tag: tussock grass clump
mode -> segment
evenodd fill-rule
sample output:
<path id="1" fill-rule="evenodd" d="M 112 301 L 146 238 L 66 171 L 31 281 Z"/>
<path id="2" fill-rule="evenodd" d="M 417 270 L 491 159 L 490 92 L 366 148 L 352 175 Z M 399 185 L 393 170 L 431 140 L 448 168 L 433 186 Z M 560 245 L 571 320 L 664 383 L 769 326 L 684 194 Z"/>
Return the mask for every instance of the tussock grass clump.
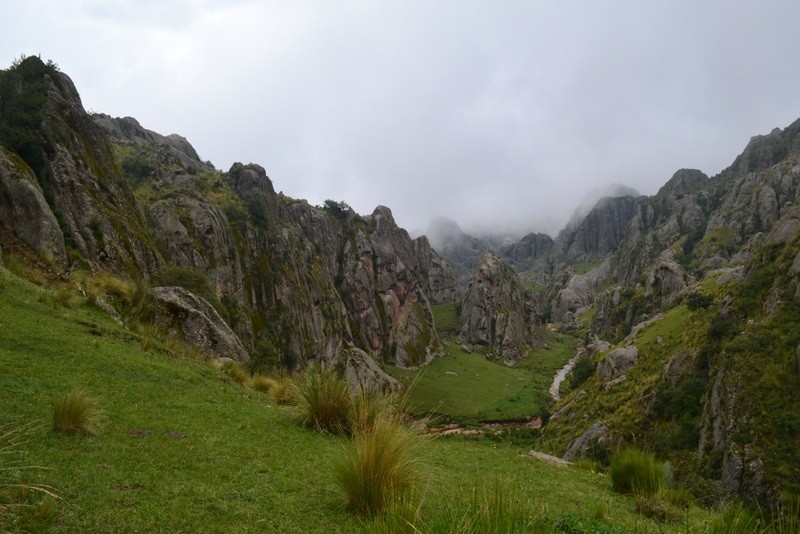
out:
<path id="1" fill-rule="evenodd" d="M 287 378 L 279 379 L 272 388 L 272 393 L 276 403 L 283 405 L 288 405 L 293 403 L 298 393 L 292 381 Z"/>
<path id="2" fill-rule="evenodd" d="M 318 367 L 312 367 L 293 381 L 297 394 L 293 400 L 295 416 L 300 423 L 306 426 L 333 433 L 342 433 L 347 431 L 349 427 L 349 420 L 353 403 L 348 385 L 331 370 Z"/>
<path id="3" fill-rule="evenodd" d="M 621 493 L 632 493 L 646 495 L 653 495 L 664 485 L 666 474 L 663 464 L 659 463 L 650 453 L 630 448 L 619 451 L 612 455 L 609 472 L 614 490 Z"/>
<path id="4" fill-rule="evenodd" d="M 351 444 L 344 452 L 343 458 L 337 468 L 337 483 L 346 495 L 349 506 L 358 514 L 370 516 L 382 513 L 393 500 L 405 496 L 419 476 L 420 464 L 420 449 L 424 438 L 407 426 L 393 418 L 377 418 L 369 429 L 360 432 L 354 436 Z"/>
<path id="5" fill-rule="evenodd" d="M 728 506 L 720 516 L 714 521 L 709 530 L 713 534 L 753 534 L 764 531 L 761 519 L 740 503 L 736 503 Z"/>
<path id="6" fill-rule="evenodd" d="M 351 404 L 348 416 L 349 424 L 348 430 L 353 435 L 369 430 L 379 418 L 395 419 L 398 423 L 402 422 L 403 414 L 404 400 L 388 393 L 362 390 L 351 398 Z"/>
<path id="7" fill-rule="evenodd" d="M 95 304 L 99 298 L 108 298 L 120 305 L 125 306 L 130 306 L 136 294 L 136 284 L 130 281 L 125 281 L 105 272 L 100 272 L 92 276 L 86 277 L 84 281 L 84 289 L 88 303 Z"/>
<path id="8" fill-rule="evenodd" d="M 532 513 L 507 485 L 495 483 L 492 489 L 475 490 L 467 512 L 450 518 L 449 522 L 454 525 L 452 532 L 496 534 L 538 532 L 550 531 L 548 523 L 545 519 L 537 514 Z"/>
<path id="9" fill-rule="evenodd" d="M 417 534 L 434 531 L 432 527 L 426 524 L 423 509 L 423 500 L 417 492 L 413 491 L 394 497 L 388 503 L 384 512 L 365 525 L 365 531 L 369 534 Z"/>
<path id="10" fill-rule="evenodd" d="M 96 401 L 92 398 L 82 389 L 76 389 L 58 399 L 53 404 L 53 429 L 57 431 L 81 433 L 94 435 L 98 433 L 102 415 Z"/>
<path id="11" fill-rule="evenodd" d="M 230 362 L 222 365 L 222 371 L 236 383 L 246 387 L 250 381 L 250 374 L 246 368 L 235 362 Z"/>
<path id="12" fill-rule="evenodd" d="M 276 385 L 276 381 L 271 378 L 261 374 L 256 374 L 251 378 L 250 382 L 250 386 L 253 390 L 258 391 L 264 393 L 268 393 L 273 390 Z"/>

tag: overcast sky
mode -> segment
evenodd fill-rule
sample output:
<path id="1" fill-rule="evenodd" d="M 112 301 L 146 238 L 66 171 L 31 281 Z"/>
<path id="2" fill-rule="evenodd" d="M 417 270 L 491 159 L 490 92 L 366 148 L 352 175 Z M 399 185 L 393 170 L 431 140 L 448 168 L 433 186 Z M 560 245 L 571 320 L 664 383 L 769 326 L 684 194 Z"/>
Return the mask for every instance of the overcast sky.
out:
<path id="1" fill-rule="evenodd" d="M 29 0 L 3 3 L 0 24 L 0 65 L 7 66 L 23 53 L 54 60 L 74 80 L 87 109 L 119 116 L 134 116 L 148 129 L 187 136 L 203 159 L 226 171 L 235 160 L 264 165 L 277 190 L 319 205 L 326 198 L 345 201 L 361 213 L 370 213 L 378 203 L 389 206 L 400 224 L 410 230 L 425 228 L 432 215 L 450 216 L 470 230 L 558 230 L 589 189 L 617 181 L 652 195 L 680 167 L 698 168 L 712 176 L 730 164 L 752 136 L 791 124 L 800 114 L 800 1 L 489 1 L 283 2 L 220 0 Z"/>

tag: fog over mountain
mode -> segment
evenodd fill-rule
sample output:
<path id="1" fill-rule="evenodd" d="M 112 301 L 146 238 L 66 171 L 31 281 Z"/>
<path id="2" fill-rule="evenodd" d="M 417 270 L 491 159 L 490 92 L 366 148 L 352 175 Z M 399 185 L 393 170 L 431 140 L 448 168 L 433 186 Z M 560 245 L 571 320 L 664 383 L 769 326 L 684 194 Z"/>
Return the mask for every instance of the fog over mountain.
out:
<path id="1" fill-rule="evenodd" d="M 278 190 L 320 205 L 327 198 L 346 201 L 361 213 L 370 213 L 378 203 L 391 208 L 398 223 L 410 230 L 425 228 L 432 216 L 452 217 L 470 234 L 541 231 L 554 235 L 568 220 L 589 190 L 615 183 L 627 184 L 643 194 L 653 194 L 678 168 L 699 168 L 710 176 L 721 171 L 754 133 L 766 133 L 800 115 L 800 71 L 797 67 L 799 3 L 794 1 L 634 3 L 615 1 L 583 3 L 466 3 L 456 1 L 384 3 L 343 2 L 327 3 L 200 0 L 98 1 L 33 0 L 5 5 L 0 26 L 0 63 L 7 65 L 22 54 L 38 54 L 57 63 L 72 76 L 87 108 L 115 116 L 134 116 L 148 129 L 185 136 L 203 158 L 226 171 L 235 160 L 263 164 Z"/>

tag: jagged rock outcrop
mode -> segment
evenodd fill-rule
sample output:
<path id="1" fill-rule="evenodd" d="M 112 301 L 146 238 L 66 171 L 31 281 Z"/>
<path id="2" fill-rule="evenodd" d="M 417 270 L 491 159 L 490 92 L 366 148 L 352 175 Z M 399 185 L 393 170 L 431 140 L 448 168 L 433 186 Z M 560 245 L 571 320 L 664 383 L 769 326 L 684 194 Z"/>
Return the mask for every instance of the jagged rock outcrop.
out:
<path id="1" fill-rule="evenodd" d="M 249 359 L 248 353 L 237 337 L 214 308 L 205 300 L 180 287 L 156 287 L 151 289 L 151 294 L 155 300 L 155 322 L 165 328 L 169 335 L 174 336 L 201 351 L 209 358 L 230 358 L 237 361 L 245 361 Z"/>
<path id="2" fill-rule="evenodd" d="M 208 278 L 219 316 L 239 338 L 246 358 L 248 352 L 256 365 L 295 367 L 313 359 L 332 366 L 343 361 L 345 347 L 355 346 L 374 358 L 404 366 L 421 365 L 440 351 L 427 292 L 431 292 L 436 303 L 454 299 L 456 286 L 452 271 L 424 239 L 415 241 L 396 225 L 388 208 L 378 207 L 371 216 L 361 217 L 344 204 L 328 201 L 321 208 L 277 194 L 263 167 L 236 163 L 226 174 L 201 161 L 191 144 L 179 135 L 164 136 L 142 127 L 135 119 L 86 114 L 70 78 L 36 58 L 28 58 L 18 67 L 0 74 L 15 78 L 3 87 L 22 88 L 20 94 L 40 91 L 42 120 L 23 122 L 19 128 L 29 128 L 40 146 L 21 154 L 21 164 L 3 165 L 3 176 L 28 165 L 33 171 L 30 187 L 14 179 L 14 199 L 5 203 L 3 224 L 14 228 L 22 210 L 34 207 L 43 214 L 49 205 L 58 218 L 36 215 L 41 227 L 27 225 L 21 236 L 59 263 L 65 263 L 64 243 L 51 246 L 62 233 L 89 269 L 110 271 L 123 278 L 146 279 L 167 276 L 190 287 L 196 276 Z"/>
<path id="3" fill-rule="evenodd" d="M 131 117 L 117 118 L 101 113 L 96 113 L 91 116 L 96 125 L 102 127 L 110 138 L 118 142 L 123 142 L 154 149 L 148 158 L 148 162 L 155 167 L 159 167 L 173 160 L 181 166 L 194 172 L 202 170 L 213 170 L 212 166 L 201 161 L 196 151 L 186 138 L 176 134 L 165 136 L 142 127 L 138 121 Z"/>
<path id="4" fill-rule="evenodd" d="M 11 126 L 23 129 L 32 141 L 18 146 L 6 146 L 10 151 L 19 150 L 18 154 L 32 170 L 54 214 L 58 214 L 61 229 L 90 265 L 125 276 L 141 273 L 146 275 L 159 267 L 163 262 L 147 232 L 145 222 L 129 187 L 119 170 L 107 136 L 84 111 L 78 93 L 69 77 L 34 56 L 25 59 L 13 69 L 0 73 L 3 77 L 10 77 L 22 93 L 41 96 L 40 109 L 27 111 L 32 115 L 41 114 L 41 122 L 33 126 L 25 122 L 16 123 L 17 116 L 0 118 L 12 122 Z"/>
<path id="5" fill-rule="evenodd" d="M 380 205 L 371 216 L 363 217 L 364 225 L 356 234 L 352 244 L 343 251 L 342 273 L 343 277 L 342 285 L 345 290 L 344 301 L 369 351 L 382 354 L 385 360 L 404 367 L 417 366 L 428 362 L 440 349 L 432 325 L 432 312 L 426 295 L 415 271 L 414 245 L 407 232 L 397 227 L 390 210 Z"/>
<path id="6" fill-rule="evenodd" d="M 575 317 L 582 310 L 593 303 L 595 299 L 595 293 L 591 283 L 587 277 L 582 275 L 572 275 L 570 271 L 565 271 L 562 275 L 562 281 L 556 283 L 557 293 L 551 304 L 551 313 L 550 317 L 552 322 L 563 322 L 565 315 L 569 313 Z"/>
<path id="7" fill-rule="evenodd" d="M 63 235 L 56 219 L 49 206 L 33 173 L 24 161 L 0 147 L 0 224 L 14 232 L 44 258 L 62 270 L 67 267 L 67 257 Z"/>
<path id="8" fill-rule="evenodd" d="M 628 224 L 635 214 L 637 207 L 645 202 L 647 197 L 621 196 L 623 197 L 605 197 L 599 200 L 593 208 L 572 231 L 566 230 L 559 235 L 561 248 L 566 259 L 577 262 L 592 261 L 606 256 L 614 252 L 622 241 L 628 228 Z"/>
<path id="9" fill-rule="evenodd" d="M 437 254 L 428 241 L 427 237 L 421 236 L 414 240 L 414 253 L 418 262 L 417 267 L 420 277 L 427 282 L 426 292 L 432 305 L 436 305 L 454 302 L 460 298 L 461 292 L 455 273 L 451 265 Z"/>
<path id="10" fill-rule="evenodd" d="M 441 257 L 445 259 L 453 268 L 458 277 L 467 277 L 471 275 L 477 266 L 482 253 L 489 249 L 488 245 L 475 237 L 465 234 L 456 221 L 445 217 L 438 217 L 431 220 L 425 233 L 431 245 Z"/>
<path id="11" fill-rule="evenodd" d="M 485 252 L 482 256 L 476 273 L 471 280 L 461 308 L 460 323 L 460 336 L 469 343 L 490 348 L 499 357 L 505 362 L 512 363 L 525 355 L 528 350 L 542 341 L 541 319 L 532 294 L 523 288 L 515 271 L 491 252 Z"/>
<path id="12" fill-rule="evenodd" d="M 615 272 L 614 276 L 617 281 L 629 285 L 635 285 L 640 277 L 664 251 L 675 245 L 682 237 L 702 235 L 705 230 L 708 218 L 709 194 L 703 187 L 708 181 L 708 176 L 697 170 L 683 169 L 676 172 L 673 176 L 659 191 L 656 196 L 642 203 L 638 204 L 614 259 Z"/>
<path id="13" fill-rule="evenodd" d="M 645 293 L 647 297 L 662 302 L 671 302 L 673 298 L 690 284 L 694 282 L 693 278 L 688 276 L 683 268 L 674 259 L 674 255 L 671 250 L 667 250 L 662 253 L 650 272 L 648 273 L 645 285 Z"/>
<path id="14" fill-rule="evenodd" d="M 533 260 L 547 257 L 553 249 L 554 243 L 553 239 L 548 235 L 541 233 L 529 233 L 516 243 L 511 244 L 504 247 L 500 250 L 499 254 L 502 258 L 510 263 L 523 266 Z"/>

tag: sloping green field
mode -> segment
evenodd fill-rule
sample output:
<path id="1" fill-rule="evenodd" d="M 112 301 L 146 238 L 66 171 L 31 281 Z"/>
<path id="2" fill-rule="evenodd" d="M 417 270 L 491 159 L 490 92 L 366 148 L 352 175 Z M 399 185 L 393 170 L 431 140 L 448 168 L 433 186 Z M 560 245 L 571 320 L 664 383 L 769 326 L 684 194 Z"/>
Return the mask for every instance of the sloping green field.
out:
<path id="1" fill-rule="evenodd" d="M 24 464 L 48 469 L 20 469 L 2 473 L 14 482 L 45 483 L 55 488 L 62 501 L 19 511 L 18 523 L 31 531 L 82 532 L 360 532 L 368 524 L 351 514 L 334 482 L 333 467 L 347 439 L 318 433 L 295 424 L 287 407 L 276 406 L 272 398 L 237 385 L 202 362 L 177 359 L 147 343 L 85 303 L 65 308 L 51 295 L 0 270 L 0 421 L 20 426 L 34 421 L 20 450 L 25 453 Z M 532 515 L 545 513 L 562 519 L 570 532 L 686 531 L 686 524 L 659 524 L 635 514 L 633 499 L 612 493 L 607 477 L 578 469 L 558 467 L 519 455 L 519 449 L 455 440 L 431 440 L 424 449 L 426 473 L 422 483 L 423 513 L 435 525 L 435 518 L 466 504 L 474 490 L 499 481 L 511 488 Z M 51 404 L 56 397 L 79 386 L 98 401 L 105 413 L 101 431 L 95 437 L 58 433 L 50 430 Z M 695 509 L 686 519 L 693 524 L 707 519 L 704 513 Z"/>

